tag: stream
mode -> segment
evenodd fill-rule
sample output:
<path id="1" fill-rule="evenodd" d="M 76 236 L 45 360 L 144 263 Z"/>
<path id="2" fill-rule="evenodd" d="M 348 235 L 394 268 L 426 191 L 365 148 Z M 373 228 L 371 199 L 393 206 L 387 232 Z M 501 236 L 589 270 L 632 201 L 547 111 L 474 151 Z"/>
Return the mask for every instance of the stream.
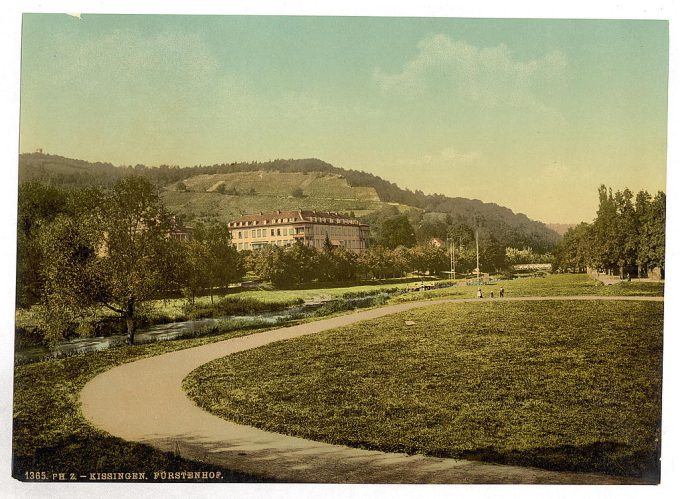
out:
<path id="1" fill-rule="evenodd" d="M 255 323 L 265 325 L 284 324 L 292 320 L 311 315 L 320 307 L 335 302 L 351 306 L 344 309 L 363 308 L 374 304 L 373 300 L 378 297 L 387 298 L 407 290 L 391 291 L 361 296 L 336 298 L 326 295 L 306 302 L 300 306 L 294 306 L 282 311 L 272 312 L 265 312 L 249 315 L 215 317 L 154 325 L 138 329 L 135 335 L 135 344 L 141 344 L 174 339 L 183 335 L 193 333 L 200 329 L 216 325 L 221 321 L 228 320 L 241 323 L 245 326 Z M 15 363 L 21 364 L 104 350 L 111 347 L 125 344 L 126 334 L 120 334 L 107 336 L 75 338 L 52 345 L 38 345 L 19 348 L 15 350 Z M 411 292 L 420 286 L 416 284 Z"/>
<path id="2" fill-rule="evenodd" d="M 253 315 L 231 316 L 198 319 L 186 321 L 160 324 L 138 329 L 135 335 L 135 343 L 140 344 L 173 339 L 188 333 L 193 333 L 198 329 L 215 325 L 224 320 L 232 320 L 241 322 L 245 325 L 255 322 L 266 324 L 275 324 L 285 322 L 293 318 L 299 318 L 301 314 L 307 314 L 313 312 L 321 304 L 308 304 L 310 305 L 292 307 L 283 311 L 275 312 L 265 312 Z M 104 350 L 111 347 L 125 344 L 126 338 L 125 334 L 105 336 L 76 338 L 58 343 L 52 346 L 40 345 L 21 348 L 15 351 L 15 363 L 33 362 L 77 354 Z"/>

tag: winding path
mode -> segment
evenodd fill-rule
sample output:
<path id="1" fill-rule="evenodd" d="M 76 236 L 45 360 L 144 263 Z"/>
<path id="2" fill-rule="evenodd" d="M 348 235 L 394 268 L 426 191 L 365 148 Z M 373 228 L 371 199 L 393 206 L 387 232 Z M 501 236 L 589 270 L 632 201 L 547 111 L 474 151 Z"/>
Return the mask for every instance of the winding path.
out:
<path id="1" fill-rule="evenodd" d="M 312 441 L 270 432 L 224 420 L 202 410 L 187 397 L 181 386 L 183 380 L 191 371 L 212 360 L 237 352 L 261 346 L 407 310 L 449 302 L 471 302 L 477 299 L 451 299 L 445 300 L 408 302 L 349 314 L 181 350 L 121 365 L 95 377 L 84 387 L 80 395 L 83 415 L 97 427 L 123 439 L 148 444 L 161 450 L 179 452 L 183 457 L 216 464 L 225 468 L 279 481 L 295 482 L 348 483 L 541 483 L 599 484 L 642 483 L 633 479 L 593 474 L 548 471 L 539 469 L 441 458 L 370 451 Z M 532 300 L 636 300 L 663 301 L 663 297 L 626 297 L 567 296 L 549 297 L 505 298 L 501 301 Z"/>

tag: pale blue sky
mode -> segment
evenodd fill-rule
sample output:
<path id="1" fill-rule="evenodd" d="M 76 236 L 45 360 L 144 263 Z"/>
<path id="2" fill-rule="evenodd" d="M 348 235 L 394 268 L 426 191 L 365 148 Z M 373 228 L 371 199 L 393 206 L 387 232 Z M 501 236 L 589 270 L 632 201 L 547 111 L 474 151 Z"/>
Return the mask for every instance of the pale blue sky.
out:
<path id="1" fill-rule="evenodd" d="M 539 220 L 557 222 L 589 221 L 595 216 L 597 187 L 601 182 L 616 188 L 665 190 L 668 34 L 666 21 L 479 20 L 474 19 L 83 15 L 81 19 L 64 15 L 33 14 L 24 16 L 22 57 L 21 152 L 42 148 L 52 154 L 117 164 L 208 164 L 224 162 L 316 157 L 340 167 L 365 170 L 409 188 L 495 202 Z"/>

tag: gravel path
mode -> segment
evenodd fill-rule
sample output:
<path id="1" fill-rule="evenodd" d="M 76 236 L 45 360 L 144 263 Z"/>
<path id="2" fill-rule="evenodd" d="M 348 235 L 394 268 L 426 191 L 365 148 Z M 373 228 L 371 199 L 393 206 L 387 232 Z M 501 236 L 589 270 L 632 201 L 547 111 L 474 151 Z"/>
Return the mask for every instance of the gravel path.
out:
<path id="1" fill-rule="evenodd" d="M 355 483 L 538 483 L 599 484 L 642 483 L 633 479 L 593 474 L 561 472 L 460 460 L 370 451 L 312 441 L 265 431 L 223 420 L 202 410 L 187 397 L 181 386 L 183 379 L 196 368 L 214 359 L 274 342 L 316 333 L 330 329 L 403 311 L 448 302 L 473 302 L 479 299 L 456 299 L 452 300 L 420 301 L 392 305 L 218 342 L 165 354 L 121 365 L 95 377 L 84 387 L 80 395 L 84 416 L 96 426 L 111 434 L 127 440 L 145 443 L 162 450 L 179 452 L 183 457 L 211 463 L 268 479 L 290 482 Z M 663 297 L 624 297 L 566 296 L 562 297 L 533 297 L 496 299 L 492 301 L 577 300 L 634 300 L 663 301 Z"/>

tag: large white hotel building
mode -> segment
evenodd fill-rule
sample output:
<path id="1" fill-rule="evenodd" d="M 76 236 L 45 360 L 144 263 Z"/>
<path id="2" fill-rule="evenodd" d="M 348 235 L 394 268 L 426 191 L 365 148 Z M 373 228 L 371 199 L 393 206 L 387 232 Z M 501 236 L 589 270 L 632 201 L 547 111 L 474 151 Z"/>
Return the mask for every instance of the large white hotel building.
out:
<path id="1" fill-rule="evenodd" d="M 231 235 L 232 241 L 237 250 L 253 250 L 269 245 L 287 246 L 299 241 L 306 245 L 322 249 L 327 237 L 334 246 L 341 246 L 358 254 L 367 248 L 369 235 L 369 226 L 361 223 L 356 219 L 334 212 L 322 212 L 303 210 L 295 211 L 278 211 L 266 213 L 248 214 L 242 216 L 228 224 Z"/>

